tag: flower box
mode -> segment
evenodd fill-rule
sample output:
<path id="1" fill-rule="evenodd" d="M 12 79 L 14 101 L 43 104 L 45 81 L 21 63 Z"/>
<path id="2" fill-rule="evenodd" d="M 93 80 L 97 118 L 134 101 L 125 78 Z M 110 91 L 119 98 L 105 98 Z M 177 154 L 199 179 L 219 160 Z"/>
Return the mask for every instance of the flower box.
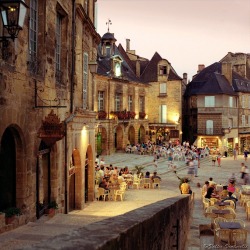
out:
<path id="1" fill-rule="evenodd" d="M 139 112 L 139 117 L 140 119 L 144 119 L 146 115 L 146 113 L 144 112 Z"/>
<path id="2" fill-rule="evenodd" d="M 98 111 L 98 119 L 106 119 L 107 113 L 104 111 Z"/>

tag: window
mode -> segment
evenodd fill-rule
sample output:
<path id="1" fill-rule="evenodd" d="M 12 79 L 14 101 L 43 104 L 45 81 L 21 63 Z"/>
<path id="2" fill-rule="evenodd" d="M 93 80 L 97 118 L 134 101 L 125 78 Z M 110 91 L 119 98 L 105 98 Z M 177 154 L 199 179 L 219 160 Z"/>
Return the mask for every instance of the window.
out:
<path id="1" fill-rule="evenodd" d="M 233 97 L 230 96 L 229 99 L 229 107 L 232 108 L 233 106 Z"/>
<path id="2" fill-rule="evenodd" d="M 121 63 L 118 61 L 117 60 L 114 64 L 114 68 L 115 76 L 120 77 L 121 75 Z"/>
<path id="3" fill-rule="evenodd" d="M 98 91 L 98 111 L 104 111 L 104 91 Z"/>
<path id="4" fill-rule="evenodd" d="M 139 96 L 139 112 L 145 112 L 145 97 L 143 96 Z"/>
<path id="5" fill-rule="evenodd" d="M 242 108 L 245 108 L 245 97 L 246 96 L 242 95 Z"/>
<path id="6" fill-rule="evenodd" d="M 166 75 L 167 73 L 167 66 L 160 65 L 159 68 L 159 75 Z"/>
<path id="7" fill-rule="evenodd" d="M 250 126 L 250 115 L 248 115 L 248 126 Z"/>
<path id="8" fill-rule="evenodd" d="M 161 95 L 165 95 L 167 92 L 166 87 L 166 83 L 160 83 L 160 93 Z"/>
<path id="9" fill-rule="evenodd" d="M 117 93 L 116 92 L 115 99 L 115 111 L 121 111 L 121 95 Z"/>
<path id="10" fill-rule="evenodd" d="M 62 16 L 58 13 L 57 12 L 56 23 L 56 49 L 55 54 L 56 74 L 56 78 L 57 82 L 61 82 L 61 49 L 62 44 L 61 43 L 61 39 L 62 21 Z"/>
<path id="11" fill-rule="evenodd" d="M 246 123 L 245 119 L 245 115 L 242 115 L 242 127 L 245 127 Z"/>
<path id="12" fill-rule="evenodd" d="M 89 54 L 85 53 L 83 55 L 83 109 L 87 109 L 88 107 L 88 55 Z"/>
<path id="13" fill-rule="evenodd" d="M 167 123 L 167 105 L 160 105 L 159 108 L 159 122 L 162 123 Z"/>
<path id="14" fill-rule="evenodd" d="M 228 125 L 229 128 L 233 128 L 233 119 L 231 118 L 229 118 Z"/>
<path id="15" fill-rule="evenodd" d="M 34 61 L 36 59 L 37 55 L 37 46 L 38 22 L 38 1 L 36 0 L 31 0 L 30 3 L 30 11 L 29 30 L 29 51 L 30 61 Z"/>
<path id="16" fill-rule="evenodd" d="M 215 107 L 215 96 L 205 96 L 205 107 Z"/>
<path id="17" fill-rule="evenodd" d="M 207 120 L 206 123 L 206 134 L 213 134 L 213 121 L 211 120 Z"/>
<path id="18" fill-rule="evenodd" d="M 250 108 L 250 95 L 248 95 L 248 108 Z"/>
<path id="19" fill-rule="evenodd" d="M 128 98 L 128 111 L 133 111 L 133 99 L 132 95 L 129 95 Z"/>

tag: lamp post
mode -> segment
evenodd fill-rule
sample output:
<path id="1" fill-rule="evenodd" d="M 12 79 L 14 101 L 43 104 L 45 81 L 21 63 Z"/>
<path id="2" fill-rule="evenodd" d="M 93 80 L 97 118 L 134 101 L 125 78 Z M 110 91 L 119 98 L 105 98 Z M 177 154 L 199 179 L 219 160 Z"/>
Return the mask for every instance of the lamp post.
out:
<path id="1" fill-rule="evenodd" d="M 10 40 L 14 41 L 18 36 L 19 31 L 22 30 L 27 10 L 28 7 L 24 1 L 25 0 L 1 0 L 0 3 L 0 9 L 3 28 L 3 36 L 0 36 L 0 42 L 2 42 L 2 55 L 4 56 L 5 49 L 7 48 L 9 44 L 9 40 Z M 7 31 L 9 35 L 7 37 L 5 34 L 4 30 L 8 30 Z"/>

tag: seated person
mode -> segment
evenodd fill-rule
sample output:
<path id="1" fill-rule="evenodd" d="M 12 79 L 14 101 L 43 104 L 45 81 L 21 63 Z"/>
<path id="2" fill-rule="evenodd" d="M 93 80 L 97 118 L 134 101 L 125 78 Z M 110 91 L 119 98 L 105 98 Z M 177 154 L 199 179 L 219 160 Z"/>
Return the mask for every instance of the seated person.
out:
<path id="1" fill-rule="evenodd" d="M 206 195 L 208 187 L 209 187 L 209 182 L 207 181 L 205 181 L 205 183 L 202 188 L 202 196 Z"/>
<path id="2" fill-rule="evenodd" d="M 121 173 L 119 173 L 118 180 L 118 184 L 122 184 L 120 183 L 125 182 L 125 180 Z"/>
<path id="3" fill-rule="evenodd" d="M 106 189 L 104 190 L 109 190 L 108 183 L 106 178 L 103 178 L 100 184 L 99 183 L 99 187 Z"/>
<path id="4" fill-rule="evenodd" d="M 157 176 L 157 172 L 154 172 L 152 178 L 151 176 L 152 181 L 156 178 L 160 179 L 161 181 L 161 177 Z"/>
<path id="5" fill-rule="evenodd" d="M 188 183 L 188 179 L 186 179 L 185 178 L 184 183 L 182 183 L 180 187 L 181 193 L 182 194 L 191 194 L 192 192 L 189 184 Z"/>
<path id="6" fill-rule="evenodd" d="M 219 193 L 221 194 L 219 194 L 221 199 L 223 199 L 227 197 L 228 195 L 228 193 L 227 186 L 223 186 L 223 190 Z"/>
<path id="7" fill-rule="evenodd" d="M 228 192 L 228 197 L 227 197 L 222 200 L 223 202 L 229 200 L 233 200 L 235 205 L 235 209 L 236 207 L 236 202 L 239 200 L 235 197 L 231 195 L 234 193 Z"/>
<path id="8" fill-rule="evenodd" d="M 150 178 L 150 173 L 151 172 L 147 171 L 144 177 L 145 178 Z"/>
<path id="9" fill-rule="evenodd" d="M 216 182 L 214 182 L 212 177 L 210 177 L 209 180 L 209 186 L 217 185 L 216 184 Z"/>
<path id="10" fill-rule="evenodd" d="M 111 184 L 116 185 L 114 184 L 118 184 L 118 179 L 117 175 L 113 173 L 110 177 L 110 180 Z"/>
<path id="11" fill-rule="evenodd" d="M 214 191 L 214 186 L 210 186 L 208 189 L 206 194 L 205 197 L 206 198 L 210 199 L 211 198 L 217 198 L 218 200 L 219 196 L 220 195 L 217 195 Z"/>
<path id="12" fill-rule="evenodd" d="M 235 185 L 231 183 L 229 183 L 227 188 L 228 192 L 234 193 L 235 191 Z"/>

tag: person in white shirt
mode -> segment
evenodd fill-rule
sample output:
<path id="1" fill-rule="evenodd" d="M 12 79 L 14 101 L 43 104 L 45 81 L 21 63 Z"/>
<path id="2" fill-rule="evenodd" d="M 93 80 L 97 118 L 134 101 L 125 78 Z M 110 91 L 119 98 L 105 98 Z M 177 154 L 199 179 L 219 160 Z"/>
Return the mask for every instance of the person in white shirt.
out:
<path id="1" fill-rule="evenodd" d="M 198 177 L 197 173 L 198 175 L 198 157 L 197 155 L 193 161 L 194 169 L 195 178 L 196 177 Z"/>

